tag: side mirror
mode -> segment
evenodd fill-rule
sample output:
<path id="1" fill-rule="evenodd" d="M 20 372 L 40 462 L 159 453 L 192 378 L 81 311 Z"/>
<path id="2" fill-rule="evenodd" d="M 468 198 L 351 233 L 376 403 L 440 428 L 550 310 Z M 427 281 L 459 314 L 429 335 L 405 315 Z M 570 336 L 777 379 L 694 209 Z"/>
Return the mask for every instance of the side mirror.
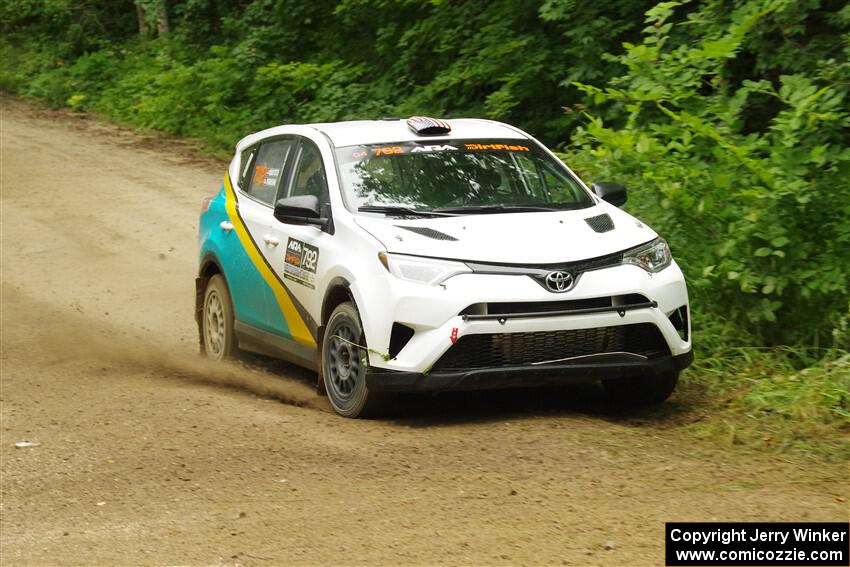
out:
<path id="1" fill-rule="evenodd" d="M 274 217 L 282 223 L 302 225 L 315 225 L 324 227 L 328 222 L 328 218 L 321 218 L 319 199 L 314 195 L 303 195 L 284 198 L 277 201 L 274 208 Z"/>
<path id="2" fill-rule="evenodd" d="M 622 185 L 614 183 L 604 182 L 600 182 L 598 183 L 593 183 L 591 187 L 593 191 L 598 197 L 615 206 L 620 207 L 627 201 L 627 195 L 626 188 Z"/>

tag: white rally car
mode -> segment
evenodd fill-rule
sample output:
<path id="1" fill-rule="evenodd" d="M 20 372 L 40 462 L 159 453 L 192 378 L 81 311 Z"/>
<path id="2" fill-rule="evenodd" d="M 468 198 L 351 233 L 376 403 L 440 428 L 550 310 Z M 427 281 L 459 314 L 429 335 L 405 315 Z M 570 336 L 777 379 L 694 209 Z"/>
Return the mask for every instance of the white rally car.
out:
<path id="1" fill-rule="evenodd" d="M 337 412 L 349 418 L 373 413 L 390 392 L 513 387 L 601 380 L 606 390 L 618 401 L 642 404 L 664 401 L 674 390 L 680 371 L 693 361 L 686 283 L 666 244 L 654 231 L 617 207 L 627 200 L 623 186 L 595 183 L 590 191 L 570 169 L 531 136 L 507 124 L 477 119 L 440 120 L 416 116 L 410 119 L 279 126 L 241 139 L 218 195 L 205 201 L 199 227 L 200 251 L 196 311 L 202 350 L 212 359 L 224 359 L 242 349 L 282 358 L 318 371 L 319 381 Z"/>

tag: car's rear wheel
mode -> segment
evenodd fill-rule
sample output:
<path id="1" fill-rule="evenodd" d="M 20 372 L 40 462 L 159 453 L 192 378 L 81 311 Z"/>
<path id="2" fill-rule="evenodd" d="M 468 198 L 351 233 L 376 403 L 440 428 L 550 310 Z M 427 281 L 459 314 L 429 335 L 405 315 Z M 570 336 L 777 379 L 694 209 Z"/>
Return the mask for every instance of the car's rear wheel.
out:
<path id="1" fill-rule="evenodd" d="M 220 274 L 215 274 L 208 280 L 204 298 L 202 327 L 204 343 L 204 352 L 208 358 L 218 361 L 232 357 L 235 353 L 237 348 L 235 335 L 233 310 L 230 295 L 225 280 Z"/>
<path id="2" fill-rule="evenodd" d="M 366 374 L 368 366 L 368 354 L 365 348 L 365 339 L 358 312 L 352 303 L 346 301 L 335 308 L 328 321 L 322 343 L 322 375 L 326 392 L 334 410 L 342 416 L 351 418 L 373 416 L 379 412 L 385 398 L 374 392 L 370 392 L 366 383 Z"/>
<path id="3" fill-rule="evenodd" d="M 651 375 L 603 381 L 603 386 L 610 401 L 620 406 L 637 407 L 653 405 L 664 402 L 671 396 L 678 382 L 679 372 L 675 371 L 656 375 Z"/>

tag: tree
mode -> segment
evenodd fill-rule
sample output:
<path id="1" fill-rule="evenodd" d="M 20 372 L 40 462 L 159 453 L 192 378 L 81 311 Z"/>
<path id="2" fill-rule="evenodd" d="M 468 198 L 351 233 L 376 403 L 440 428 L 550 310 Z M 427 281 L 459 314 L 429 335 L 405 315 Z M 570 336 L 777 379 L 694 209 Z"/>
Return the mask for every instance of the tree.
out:
<path id="1" fill-rule="evenodd" d="M 135 4 L 138 23 L 138 30 L 139 36 L 143 39 L 147 37 L 151 28 L 154 26 L 159 36 L 163 36 L 171 32 L 171 27 L 167 0 L 135 0 Z"/>

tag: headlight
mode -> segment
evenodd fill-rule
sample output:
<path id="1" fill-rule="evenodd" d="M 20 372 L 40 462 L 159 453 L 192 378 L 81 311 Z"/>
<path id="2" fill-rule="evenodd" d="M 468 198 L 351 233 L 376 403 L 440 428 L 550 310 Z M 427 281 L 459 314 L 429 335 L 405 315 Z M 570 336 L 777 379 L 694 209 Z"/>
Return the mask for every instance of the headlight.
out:
<path id="1" fill-rule="evenodd" d="M 644 245 L 628 250 L 624 254 L 623 263 L 636 265 L 651 273 L 655 273 L 659 272 L 671 264 L 672 260 L 672 255 L 666 242 L 661 237 L 656 239 Z"/>
<path id="2" fill-rule="evenodd" d="M 458 274 L 473 272 L 470 268 L 461 262 L 386 253 L 382 252 L 378 254 L 380 261 L 391 274 L 403 280 L 430 285 L 437 285 Z"/>

